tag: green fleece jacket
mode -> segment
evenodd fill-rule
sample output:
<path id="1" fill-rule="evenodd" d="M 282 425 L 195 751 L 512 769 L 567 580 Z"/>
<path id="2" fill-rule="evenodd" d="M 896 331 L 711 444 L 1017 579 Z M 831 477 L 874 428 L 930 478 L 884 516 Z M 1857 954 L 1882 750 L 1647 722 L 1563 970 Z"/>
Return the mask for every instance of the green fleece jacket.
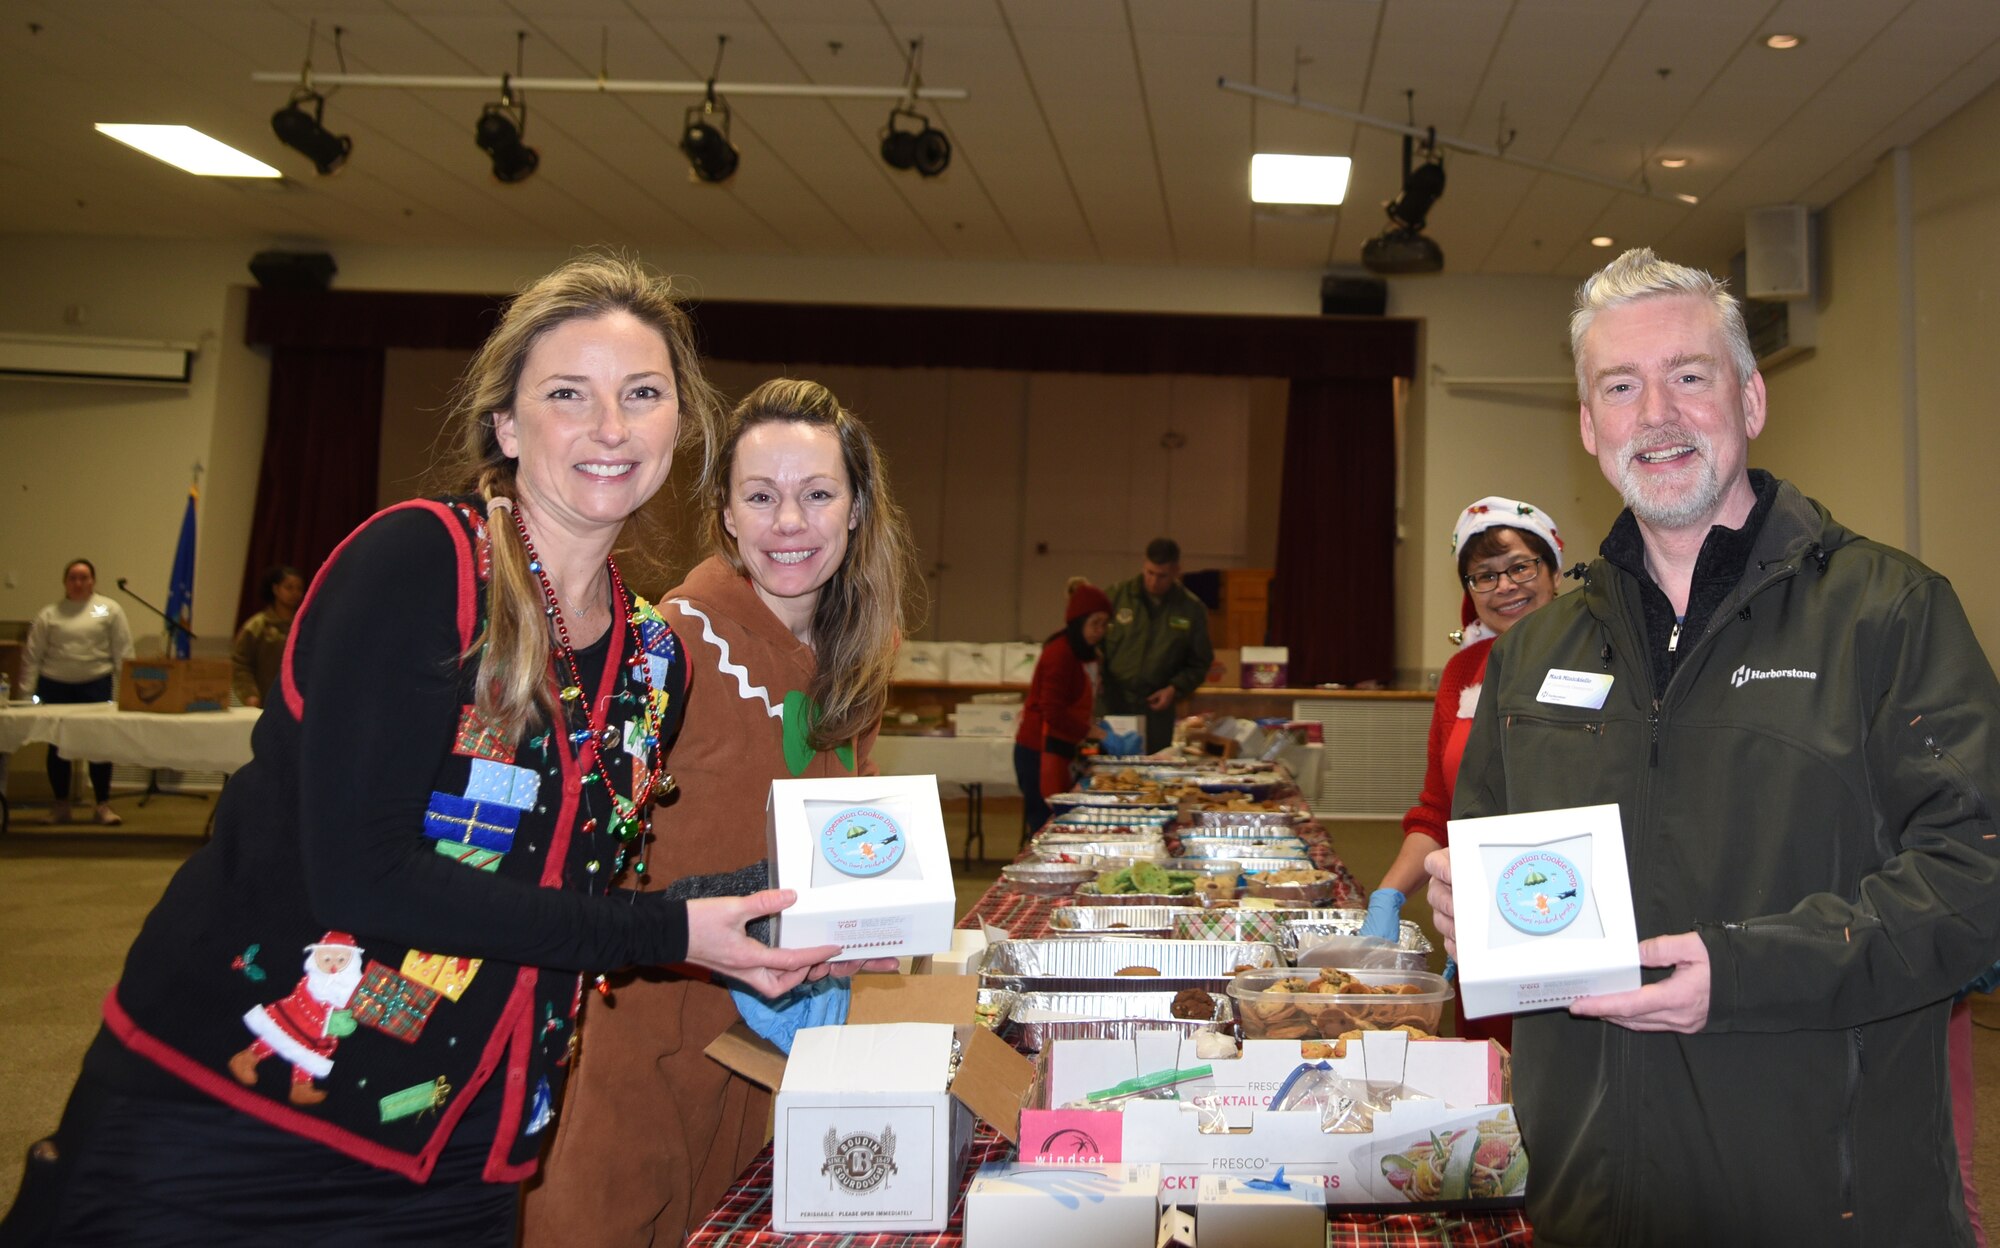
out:
<path id="1" fill-rule="evenodd" d="M 1789 484 L 1781 484 L 1739 580 L 1698 638 L 1680 637 L 1678 666 L 1657 697 L 1650 683 L 1637 577 L 1603 559 L 1588 566 L 1585 587 L 1530 616 L 1496 642 L 1455 794 L 1458 818 L 1607 803 L 1620 806 L 1640 938 L 1698 931 L 1711 961 L 1711 1008 L 1701 1034 L 1642 1033 L 1556 1011 L 1516 1020 L 1515 1096 L 1532 1166 L 1528 1207 L 1539 1246 L 1693 1244 L 1970 1245 L 1950 1118 L 1944 1024 L 1952 995 L 2000 954 L 2000 831 L 1990 802 L 2000 787 L 2000 689 L 1949 583 L 1907 555 L 1853 534 Z M 1601 711 L 1546 703 L 1537 696 L 1552 668 L 1614 676 Z"/>
<path id="2" fill-rule="evenodd" d="M 1146 713 L 1145 698 L 1170 684 L 1184 699 L 1203 683 L 1213 659 L 1205 604 L 1177 582 L 1158 601 L 1145 592 L 1143 578 L 1134 578 L 1111 587 L 1112 617 L 1101 649 L 1102 673 L 1098 704 L 1101 713 L 1121 714 Z"/>

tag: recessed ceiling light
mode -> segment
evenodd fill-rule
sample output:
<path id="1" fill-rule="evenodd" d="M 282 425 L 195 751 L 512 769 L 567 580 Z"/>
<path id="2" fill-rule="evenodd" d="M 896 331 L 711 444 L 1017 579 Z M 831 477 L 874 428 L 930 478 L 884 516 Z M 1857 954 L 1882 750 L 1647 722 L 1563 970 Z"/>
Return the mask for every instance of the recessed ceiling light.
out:
<path id="1" fill-rule="evenodd" d="M 1253 155 L 1250 168 L 1251 198 L 1255 203 L 1338 205 L 1344 201 L 1351 170 L 1351 158 L 1344 156 L 1322 156 L 1258 153 Z"/>
<path id="2" fill-rule="evenodd" d="M 281 171 L 189 126 L 109 123 L 95 123 L 97 131 L 155 158 L 199 176 L 262 178 L 281 178 Z"/>
<path id="3" fill-rule="evenodd" d="M 1683 156 L 1674 156 L 1672 157 L 1661 157 L 1658 162 L 1663 168 L 1674 169 L 1684 168 L 1690 164 L 1690 158 Z"/>
<path id="4" fill-rule="evenodd" d="M 1601 248 L 1609 248 L 1615 244 L 1615 240 L 1612 236 L 1604 235 L 1599 235 L 1591 238 L 1590 242 L 1593 246 Z"/>
<path id="5" fill-rule="evenodd" d="M 1802 35 L 1783 33 L 1767 35 L 1763 41 L 1767 47 L 1778 50 L 1788 50 L 1796 48 L 1802 44 L 1804 40 Z"/>
<path id="6" fill-rule="evenodd" d="M 1681 202 L 1691 205 L 1696 205 L 1700 202 L 1699 197 L 1686 193 L 1674 193 L 1674 197 Z"/>

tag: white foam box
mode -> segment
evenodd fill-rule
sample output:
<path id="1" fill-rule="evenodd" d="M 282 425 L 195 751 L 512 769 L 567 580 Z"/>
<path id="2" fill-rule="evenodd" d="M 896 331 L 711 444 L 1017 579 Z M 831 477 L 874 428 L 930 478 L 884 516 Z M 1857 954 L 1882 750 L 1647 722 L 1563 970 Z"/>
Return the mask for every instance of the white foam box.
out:
<path id="1" fill-rule="evenodd" d="M 843 958 L 920 956 L 950 950 L 956 905 L 951 858 L 944 829 L 935 776 L 861 776 L 773 780 L 767 805 L 767 848 L 774 875 L 773 886 L 797 890 L 798 901 L 773 919 L 780 949 L 840 945 Z M 881 855 L 891 853 L 893 845 L 879 832 L 848 839 L 833 824 L 857 810 L 875 813 L 872 827 L 890 827 L 902 848 L 894 864 L 874 875 L 856 875 L 840 864 L 860 861 L 850 850 L 882 840 Z"/>
<path id="2" fill-rule="evenodd" d="M 1584 996 L 1631 990 L 1641 986 L 1637 935 L 1618 806 L 1604 805 L 1450 821 L 1448 827 L 1460 994 L 1467 1017 L 1477 1018 L 1563 1007 Z M 1534 931 L 1550 915 L 1568 913 L 1564 927 Z"/>
<path id="3" fill-rule="evenodd" d="M 999 681 L 1005 683 L 1026 685 L 1032 682 L 1033 673 L 1043 649 L 1042 643 L 1003 642 Z"/>
<path id="4" fill-rule="evenodd" d="M 1244 646 L 1240 651 L 1241 679 L 1242 687 L 1247 689 L 1284 688 L 1289 678 L 1289 647 Z"/>
<path id="5" fill-rule="evenodd" d="M 893 672 L 894 680 L 921 683 L 944 683 L 946 679 L 946 661 L 948 649 L 945 643 L 904 639 L 897 648 Z"/>
<path id="6" fill-rule="evenodd" d="M 977 643 L 947 642 L 946 678 L 950 683 L 959 684 L 975 683 L 980 684 L 1000 683 L 1005 649 L 1004 643 Z"/>
<path id="7" fill-rule="evenodd" d="M 872 1233 L 943 1230 L 949 1219 L 976 1117 L 1012 1139 L 1018 1132 L 1018 1110 L 1033 1078 L 1032 1064 L 991 1033 L 970 1023 L 976 982 L 905 977 L 872 994 L 856 986 L 855 1007 L 871 1000 L 876 1016 L 931 1012 L 944 996 L 952 996 L 950 1014 L 965 1022 L 895 1022 L 803 1029 L 797 1035 L 776 1090 L 771 1227 L 782 1232 Z M 954 1034 L 965 1048 L 956 1078 L 946 1087 Z"/>
<path id="8" fill-rule="evenodd" d="M 1194 1194 L 1195 1230 L 1199 1248 L 1323 1248 L 1327 1241 L 1327 1190 L 1310 1178 L 1286 1182 L 1286 1187 L 1253 1186 L 1249 1180 L 1222 1175 L 1203 1176 Z"/>
<path id="9" fill-rule="evenodd" d="M 966 1248 L 1016 1248 L 1020 1245 L 1143 1245 L 1155 1237 L 1158 1213 L 1159 1172 L 1157 1166 L 1141 1164 L 1039 1166 L 1012 1162 L 990 1162 L 980 1167 L 965 1196 L 964 1241 Z"/>
<path id="10" fill-rule="evenodd" d="M 954 733 L 959 737 L 994 738 L 1013 739 L 1019 727 L 1022 707 L 1019 702 L 1004 703 L 962 702 L 956 705 L 954 717 Z"/>

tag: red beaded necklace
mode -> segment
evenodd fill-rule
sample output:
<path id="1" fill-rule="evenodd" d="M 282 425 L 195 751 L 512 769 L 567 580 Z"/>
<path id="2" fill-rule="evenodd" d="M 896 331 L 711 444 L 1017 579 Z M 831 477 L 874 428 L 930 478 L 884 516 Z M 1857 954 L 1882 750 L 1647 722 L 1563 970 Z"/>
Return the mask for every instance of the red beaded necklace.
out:
<path id="1" fill-rule="evenodd" d="M 579 753 L 590 748 L 592 769 L 582 777 L 587 787 L 593 780 L 602 785 L 610 804 L 609 824 L 615 847 L 611 869 L 604 879 L 607 893 L 635 849 L 641 849 L 650 833 L 651 801 L 672 791 L 674 781 L 665 775 L 658 714 L 653 701 L 643 689 L 638 696 L 644 708 L 645 739 L 650 745 L 645 771 L 635 776 L 630 800 L 624 809 L 605 768 L 604 755 L 617 739 L 617 730 L 607 726 L 613 694 L 608 690 L 601 696 L 607 723 L 599 723 L 588 706 L 582 707 L 583 727 L 568 733 Z M 558 598 L 517 508 L 508 509 L 528 560 L 529 570 L 537 577 L 545 598 L 545 615 L 552 621 L 561 661 L 569 681 L 558 690 L 566 717 L 582 698 L 580 669 Z M 632 649 L 627 664 L 636 676 L 645 670 L 646 658 L 636 618 L 628 611 L 626 621 Z M 627 601 L 622 579 L 614 559 L 606 558 L 615 604 Z M 586 818 L 581 829 L 593 837 L 598 830 L 596 818 Z M 595 876 L 602 865 L 594 858 L 586 864 L 586 871 Z M 637 874 L 646 873 L 644 861 L 634 863 Z"/>

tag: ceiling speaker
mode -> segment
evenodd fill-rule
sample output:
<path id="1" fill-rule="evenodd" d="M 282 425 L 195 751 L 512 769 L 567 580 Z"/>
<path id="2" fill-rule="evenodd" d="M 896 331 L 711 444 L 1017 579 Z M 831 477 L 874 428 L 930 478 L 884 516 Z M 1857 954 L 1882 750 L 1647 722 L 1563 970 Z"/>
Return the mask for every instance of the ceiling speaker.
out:
<path id="1" fill-rule="evenodd" d="M 1387 283 L 1379 278 L 1328 274 L 1323 276 L 1319 292 L 1322 315 L 1381 316 L 1386 312 Z"/>
<path id="2" fill-rule="evenodd" d="M 1745 217 L 1746 272 L 1743 294 L 1750 299 L 1793 300 L 1813 297 L 1815 233 L 1812 215 L 1804 204 L 1784 204 L 1750 210 Z"/>
<path id="3" fill-rule="evenodd" d="M 294 252 L 273 250 L 256 253 L 251 260 L 248 268 L 261 287 L 274 290 L 322 292 L 328 290 L 337 267 L 332 256 L 324 252 Z"/>

